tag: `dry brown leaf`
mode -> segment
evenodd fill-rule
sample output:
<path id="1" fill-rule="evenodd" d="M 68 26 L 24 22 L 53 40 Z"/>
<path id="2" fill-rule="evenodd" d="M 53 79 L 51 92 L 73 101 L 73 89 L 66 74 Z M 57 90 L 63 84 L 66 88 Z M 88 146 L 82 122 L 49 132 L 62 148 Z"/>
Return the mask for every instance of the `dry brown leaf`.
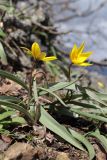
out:
<path id="1" fill-rule="evenodd" d="M 8 136 L 5 135 L 1 135 L 2 140 L 5 142 L 10 144 L 12 141 L 12 139 Z"/>
<path id="2" fill-rule="evenodd" d="M 4 82 L 2 86 L 0 86 L 0 93 L 3 94 L 9 93 L 13 95 L 13 94 L 17 94 L 18 92 L 22 87 L 18 84 L 13 81 L 9 80 L 8 79 L 5 83 Z"/>
<path id="3" fill-rule="evenodd" d="M 54 135 L 49 132 L 50 133 L 46 133 L 46 140 L 50 142 L 51 143 L 52 143 L 54 139 Z"/>

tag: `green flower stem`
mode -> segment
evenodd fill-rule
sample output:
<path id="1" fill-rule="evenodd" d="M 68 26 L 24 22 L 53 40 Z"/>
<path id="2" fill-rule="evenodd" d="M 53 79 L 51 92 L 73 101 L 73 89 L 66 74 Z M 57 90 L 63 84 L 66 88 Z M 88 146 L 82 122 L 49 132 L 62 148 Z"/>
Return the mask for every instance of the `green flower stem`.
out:
<path id="1" fill-rule="evenodd" d="M 70 83 L 71 79 L 71 70 L 72 64 L 71 62 L 68 68 L 68 80 Z M 70 90 L 67 90 L 66 96 L 64 97 L 68 97 Z"/>
<path id="2" fill-rule="evenodd" d="M 32 97 L 32 90 L 33 82 L 33 78 L 32 74 L 34 70 L 35 66 L 35 62 L 33 62 L 33 63 L 30 74 L 29 81 L 29 102 Z"/>

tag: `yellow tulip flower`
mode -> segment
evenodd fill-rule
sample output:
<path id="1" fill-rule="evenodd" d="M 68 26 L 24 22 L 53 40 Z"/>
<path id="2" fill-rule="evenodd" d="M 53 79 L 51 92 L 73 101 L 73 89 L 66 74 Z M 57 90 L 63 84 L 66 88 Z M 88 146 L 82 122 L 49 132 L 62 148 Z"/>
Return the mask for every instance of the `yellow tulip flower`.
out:
<path id="1" fill-rule="evenodd" d="M 91 66 L 92 64 L 85 62 L 92 53 L 93 52 L 83 52 L 84 48 L 84 43 L 83 43 L 79 46 L 81 47 L 77 47 L 77 46 L 78 45 L 74 44 L 73 48 L 70 53 L 70 59 L 73 64 L 80 66 Z"/>
<path id="2" fill-rule="evenodd" d="M 34 42 L 31 47 L 31 50 L 29 50 L 29 49 L 25 47 L 21 47 L 28 55 L 32 56 L 35 60 L 44 61 L 50 61 L 58 59 L 54 56 L 46 57 L 46 53 L 45 52 L 41 52 L 41 51 L 40 47 L 38 43 Z"/>

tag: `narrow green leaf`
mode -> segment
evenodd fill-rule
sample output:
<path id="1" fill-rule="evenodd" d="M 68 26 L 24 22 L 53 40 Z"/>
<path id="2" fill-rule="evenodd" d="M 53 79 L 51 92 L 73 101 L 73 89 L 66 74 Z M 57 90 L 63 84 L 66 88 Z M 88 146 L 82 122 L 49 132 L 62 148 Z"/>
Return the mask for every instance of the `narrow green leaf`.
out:
<path id="1" fill-rule="evenodd" d="M 48 89 L 47 89 L 40 87 L 38 88 L 40 89 L 48 93 L 49 93 L 55 97 L 62 105 L 66 106 L 66 105 L 61 98 L 54 93 Z"/>
<path id="2" fill-rule="evenodd" d="M 97 96 L 102 100 L 107 101 L 107 94 L 103 93 L 96 93 Z"/>
<path id="3" fill-rule="evenodd" d="M 40 116 L 40 108 L 38 104 L 39 104 L 38 101 L 38 97 L 37 88 L 37 84 L 35 79 L 33 82 L 33 87 L 34 99 L 36 103 L 35 102 L 35 106 L 32 106 L 31 112 L 33 117 L 34 117 L 35 121 L 35 123 L 37 123 Z"/>
<path id="4" fill-rule="evenodd" d="M 86 92 L 89 96 L 90 97 L 96 101 L 106 106 L 107 106 L 107 104 L 105 102 L 101 100 L 99 96 L 93 91 L 86 89 Z"/>
<path id="5" fill-rule="evenodd" d="M 0 27 L 0 37 L 6 37 L 6 35 Z"/>
<path id="6" fill-rule="evenodd" d="M 10 79 L 11 80 L 12 80 L 17 83 L 23 87 L 27 90 L 28 90 L 28 88 L 26 84 L 24 83 L 26 82 L 24 82 L 17 77 L 10 73 L 6 71 L 0 70 L 0 76 L 6 78 Z"/>
<path id="7" fill-rule="evenodd" d="M 3 125 L 1 123 L 0 126 L 0 132 L 3 128 Z"/>
<path id="8" fill-rule="evenodd" d="M 41 115 L 39 120 L 40 122 L 41 123 L 53 132 L 61 137 L 68 142 L 81 150 L 85 150 L 84 149 L 80 143 L 68 132 L 66 128 L 58 123 L 42 106 L 40 107 Z"/>
<path id="9" fill-rule="evenodd" d="M 107 108 L 103 108 L 102 110 L 98 109 L 90 109 L 86 111 L 89 113 L 90 113 L 103 114 L 106 118 L 107 116 Z M 103 111 L 103 112 L 102 113 L 102 111 Z"/>
<path id="10" fill-rule="evenodd" d="M 72 134 L 74 138 L 75 138 L 82 143 L 83 143 L 83 144 L 87 149 L 89 153 L 90 160 L 92 160 L 95 156 L 95 152 L 93 147 L 89 141 L 85 138 L 85 136 L 75 131 L 70 128 L 69 129 L 70 133 Z"/>
<path id="11" fill-rule="evenodd" d="M 16 113 L 13 111 L 7 111 L 0 114 L 0 121 L 3 120 L 8 117 Z"/>
<path id="12" fill-rule="evenodd" d="M 27 120 L 27 122 L 31 123 L 32 125 L 34 121 L 28 111 L 19 105 L 14 103 L 3 100 L 0 100 L 0 105 L 3 105 L 14 109 L 18 110 L 26 116 Z"/>
<path id="13" fill-rule="evenodd" d="M 74 112 L 80 115 L 90 118 L 94 120 L 102 121 L 103 122 L 107 122 L 107 118 L 105 117 L 94 114 L 88 113 L 78 109 L 70 108 L 70 111 Z"/>
<path id="14" fill-rule="evenodd" d="M 6 126 L 6 125 L 15 123 L 10 120 L 4 120 L 0 122 L 1 124 Z"/>
<path id="15" fill-rule="evenodd" d="M 2 95 L 1 97 L 0 95 L 0 100 L 4 100 L 17 103 L 21 103 L 21 100 L 19 98 L 11 96 Z"/>
<path id="16" fill-rule="evenodd" d="M 85 108 L 90 108 L 101 109 L 101 107 L 97 105 L 93 104 L 85 103 L 77 101 L 73 101 L 75 100 L 71 101 L 71 104 L 77 105 L 82 107 Z"/>
<path id="17" fill-rule="evenodd" d="M 101 114 L 105 115 L 105 113 L 103 109 L 100 105 L 98 105 L 91 103 L 92 104 L 84 103 L 76 101 L 72 100 L 74 101 L 71 101 L 71 104 L 73 104 L 77 106 L 82 106 L 80 107 L 91 109 L 92 108 L 97 110 L 98 109 L 99 109 Z M 90 111 L 89 109 L 88 112 Z M 72 106 L 71 105 L 71 107 L 72 107 Z"/>
<path id="18" fill-rule="evenodd" d="M 7 65 L 8 64 L 7 61 L 6 53 L 5 52 L 1 42 L 0 43 L 0 59 L 3 64 Z"/>
<path id="19" fill-rule="evenodd" d="M 63 89 L 64 89 L 69 86 L 70 86 L 76 82 L 78 80 L 75 81 L 71 82 L 73 81 L 69 82 L 60 82 L 50 87 L 49 90 L 53 92 L 56 91 Z M 74 87 L 73 86 L 73 88 L 74 88 Z"/>
<path id="20" fill-rule="evenodd" d="M 27 107 L 22 100 L 16 97 L 3 95 L 1 97 L 0 95 L 0 100 L 4 100 L 10 102 L 17 104 L 18 104 L 24 108 L 26 109 Z"/>
<path id="21" fill-rule="evenodd" d="M 101 135 L 98 129 L 96 131 L 88 134 L 88 135 L 96 137 L 101 143 L 107 153 L 107 138 L 105 136 Z"/>
<path id="22" fill-rule="evenodd" d="M 14 117 L 13 119 L 12 117 L 12 122 L 20 124 L 26 124 L 26 122 L 24 118 L 22 117 Z"/>
<path id="23" fill-rule="evenodd" d="M 60 82 L 56 83 L 52 86 L 48 88 L 48 91 L 54 92 L 59 90 L 66 89 L 75 89 L 75 83 L 77 80 L 74 81 L 72 82 L 73 81 L 69 82 Z M 43 95 L 47 93 L 46 91 L 42 91 L 44 92 L 40 92 L 40 95 Z M 39 90 L 39 87 L 38 88 Z"/>

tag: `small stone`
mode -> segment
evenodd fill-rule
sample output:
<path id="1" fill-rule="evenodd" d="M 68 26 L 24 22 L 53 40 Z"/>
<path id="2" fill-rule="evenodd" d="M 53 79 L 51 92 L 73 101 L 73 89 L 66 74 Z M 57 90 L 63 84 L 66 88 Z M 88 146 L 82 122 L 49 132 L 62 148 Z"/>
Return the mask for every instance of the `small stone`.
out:
<path id="1" fill-rule="evenodd" d="M 15 143 L 8 148 L 8 150 L 4 152 L 5 157 L 4 160 L 9 160 L 13 159 L 16 160 L 19 156 L 23 156 L 22 157 L 26 155 L 28 155 L 28 153 L 31 153 L 31 157 L 33 154 L 32 153 L 34 149 L 30 144 L 17 142 Z"/>
<path id="2" fill-rule="evenodd" d="M 62 153 L 58 153 L 58 156 L 57 154 L 56 160 L 70 160 L 67 153 L 61 152 Z"/>
<path id="3" fill-rule="evenodd" d="M 20 1 L 18 2 L 17 3 L 16 8 L 17 8 L 21 10 L 21 9 L 25 9 L 25 8 L 29 7 L 29 4 L 25 2 L 27 1 L 24 2 L 23 0 L 22 2 Z"/>

